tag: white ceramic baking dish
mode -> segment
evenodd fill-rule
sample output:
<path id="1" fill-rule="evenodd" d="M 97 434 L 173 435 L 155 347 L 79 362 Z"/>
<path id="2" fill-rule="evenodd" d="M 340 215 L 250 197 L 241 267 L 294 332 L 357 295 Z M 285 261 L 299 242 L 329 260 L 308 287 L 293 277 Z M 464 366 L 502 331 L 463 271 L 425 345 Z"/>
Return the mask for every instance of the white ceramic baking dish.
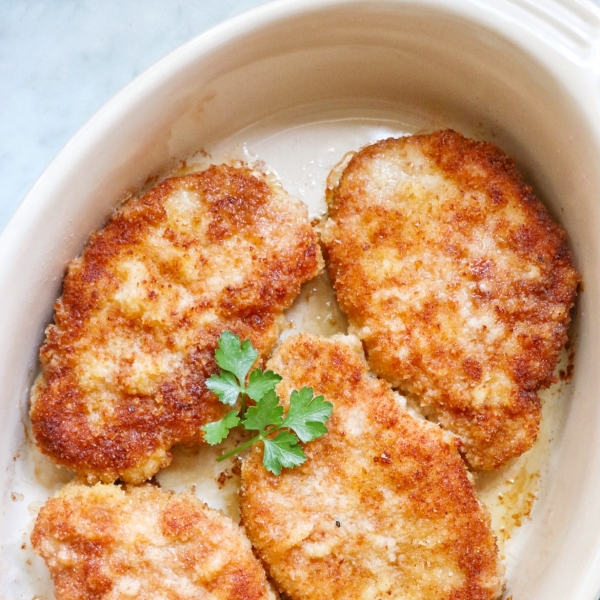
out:
<path id="1" fill-rule="evenodd" d="M 586 284 L 577 306 L 574 332 L 575 366 L 573 381 L 559 390 L 561 405 L 534 510 L 506 553 L 508 590 L 515 600 L 598 600 L 600 591 L 600 370 L 595 362 L 600 344 L 600 323 L 594 307 L 600 304 L 600 11 L 594 3 L 575 0 L 290 0 L 262 6 L 210 31 L 172 53 L 125 88 L 72 139 L 39 179 L 0 238 L 0 477 L 2 496 L 0 576 L 6 597 L 30 599 L 35 594 L 52 597 L 37 560 L 28 553 L 28 532 L 39 504 L 61 481 L 32 450 L 26 437 L 28 398 L 43 330 L 50 319 L 66 262 L 79 253 L 89 233 L 100 225 L 120 199 L 200 149 L 222 151 L 240 144 L 275 168 L 290 191 L 306 199 L 318 213 L 326 172 L 348 151 L 384 135 L 451 126 L 496 143 L 516 158 L 519 168 L 569 234 L 573 256 Z"/>

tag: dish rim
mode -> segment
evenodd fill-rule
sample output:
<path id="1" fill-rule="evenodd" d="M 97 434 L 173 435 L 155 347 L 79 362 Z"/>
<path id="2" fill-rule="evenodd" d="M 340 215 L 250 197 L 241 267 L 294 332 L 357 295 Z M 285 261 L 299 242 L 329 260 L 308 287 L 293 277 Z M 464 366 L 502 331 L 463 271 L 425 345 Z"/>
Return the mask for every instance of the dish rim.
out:
<path id="1" fill-rule="evenodd" d="M 19 249 L 31 236 L 31 230 L 39 212 L 53 193 L 55 186 L 60 182 L 82 155 L 94 146 L 116 122 L 143 98 L 163 83 L 164 78 L 176 70 L 180 70 L 235 38 L 242 36 L 282 19 L 287 19 L 299 14 L 346 4 L 366 4 L 369 0 L 278 0 L 254 8 L 222 23 L 182 45 L 147 69 L 108 101 L 83 125 L 59 152 L 36 181 L 0 234 L 0 282 L 11 276 L 10 272 L 18 260 Z M 524 52 L 534 57 L 548 70 L 560 76 L 565 89 L 574 93 L 573 82 L 580 82 L 586 90 L 590 74 L 597 83 L 599 73 L 590 71 L 589 66 L 564 53 L 552 45 L 552 36 L 540 35 L 524 25 L 513 35 L 507 36 L 507 25 L 515 15 L 508 13 L 504 24 L 492 26 L 492 15 L 497 15 L 486 3 L 478 0 L 465 0 L 463 4 L 450 0 L 425 0 L 414 2 L 401 0 L 405 4 L 413 4 L 442 9 L 453 14 L 484 25 L 519 45 Z M 574 69 L 570 75 L 553 68 L 551 57 L 559 53 Z M 579 106 L 586 106 L 588 114 L 598 105 L 599 93 L 583 102 L 581 93 Z M 509 0 L 504 3 L 518 10 L 527 1 Z M 600 7 L 596 6 L 593 12 L 600 23 Z M 589 122 L 598 132 L 599 118 Z M 381 0 L 382 4 L 397 4 L 397 1 Z M 597 47 L 599 41 L 590 39 L 590 43 Z M 583 6 L 588 4 L 575 0 L 574 4 Z M 552 6 L 550 2 L 543 0 L 541 4 Z M 552 50 L 543 57 L 543 49 Z M 600 550 L 595 564 L 600 564 Z M 545 23 L 540 16 L 539 23 Z"/>

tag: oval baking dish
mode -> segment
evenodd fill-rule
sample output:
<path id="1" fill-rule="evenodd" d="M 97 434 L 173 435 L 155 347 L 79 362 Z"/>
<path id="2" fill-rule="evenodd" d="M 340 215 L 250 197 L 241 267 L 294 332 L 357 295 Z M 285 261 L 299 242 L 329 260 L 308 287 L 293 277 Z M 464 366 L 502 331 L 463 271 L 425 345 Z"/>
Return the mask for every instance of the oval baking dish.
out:
<path id="1" fill-rule="evenodd" d="M 187 43 L 137 78 L 96 114 L 64 148 L 34 186 L 0 237 L 0 420 L 5 428 L 0 440 L 2 499 L 1 572 L 6 591 L 12 598 L 31 598 L 47 581 L 17 553 L 32 527 L 32 512 L 49 493 L 36 482 L 26 434 L 29 389 L 35 375 L 38 349 L 68 260 L 80 252 L 90 232 L 101 225 L 117 202 L 201 149 L 253 144 L 257 156 L 272 164 L 290 191 L 318 205 L 326 170 L 341 158 L 342 150 L 388 133 L 451 127 L 497 144 L 516 160 L 518 168 L 568 234 L 573 257 L 585 285 L 575 309 L 572 342 L 576 358 L 572 382 L 561 387 L 562 415 L 554 432 L 531 517 L 520 529 L 507 550 L 507 595 L 522 600 L 596 600 L 600 595 L 600 372 L 594 360 L 600 340 L 600 321 L 593 307 L 600 303 L 600 9 L 593 2 L 544 0 L 290 0 L 261 6 Z M 314 174 L 305 165 L 322 160 Z M 313 143 L 316 157 L 307 157 Z"/>

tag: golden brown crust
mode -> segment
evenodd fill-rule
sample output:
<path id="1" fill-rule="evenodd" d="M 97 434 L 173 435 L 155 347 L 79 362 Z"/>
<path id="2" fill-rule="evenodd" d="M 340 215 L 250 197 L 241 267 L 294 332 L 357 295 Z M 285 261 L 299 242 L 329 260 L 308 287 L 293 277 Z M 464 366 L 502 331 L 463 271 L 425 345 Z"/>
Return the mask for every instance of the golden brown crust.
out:
<path id="1" fill-rule="evenodd" d="M 277 339 L 277 321 L 299 291 L 301 284 L 320 272 L 322 260 L 315 235 L 309 225 L 305 207 L 276 185 L 246 169 L 220 165 L 203 172 L 165 180 L 141 198 L 127 202 L 101 231 L 95 233 L 81 256 L 70 263 L 61 298 L 56 303 L 55 324 L 48 327 L 46 340 L 40 351 L 42 374 L 33 389 L 31 417 L 38 447 L 60 464 L 86 475 L 89 480 L 141 482 L 170 462 L 169 450 L 175 443 L 196 444 L 202 441 L 200 426 L 222 416 L 225 409 L 203 383 L 216 370 L 214 352 L 219 335 L 226 328 L 251 341 L 264 359 Z"/>
<path id="2" fill-rule="evenodd" d="M 540 416 L 538 390 L 551 384 L 559 353 L 564 344 L 579 277 L 572 264 L 565 235 L 517 173 L 513 161 L 492 144 L 470 140 L 453 131 L 384 140 L 360 150 L 349 163 L 337 187 L 329 192 L 329 218 L 323 234 L 329 269 L 341 307 L 347 313 L 351 327 L 364 343 L 372 370 L 421 403 L 427 415 L 461 437 L 468 462 L 477 469 L 494 469 L 530 448 L 536 439 Z"/>
<path id="3" fill-rule="evenodd" d="M 275 600 L 277 596 L 267 582 L 263 568 L 253 555 L 250 544 L 241 529 L 221 513 L 206 506 L 191 494 L 176 494 L 151 486 L 121 488 L 113 485 L 97 484 L 93 487 L 71 484 L 64 488 L 41 509 L 31 536 L 33 549 L 43 557 L 52 575 L 57 600 L 121 600 L 125 598 L 176 600 L 207 598 L 218 600 Z"/>
<path id="4" fill-rule="evenodd" d="M 302 334 L 286 340 L 267 365 L 284 377 L 277 390 L 286 401 L 291 391 L 308 385 L 335 405 L 326 435 L 304 447 L 308 459 L 302 466 L 284 470 L 277 478 L 262 466 L 262 449 L 257 445 L 242 463 L 241 518 L 256 549 L 279 588 L 294 600 L 330 599 L 493 600 L 501 595 L 503 568 L 499 562 L 495 539 L 490 527 L 489 515 L 479 502 L 465 466 L 453 442 L 447 441 L 439 427 L 409 415 L 397 402 L 388 384 L 369 375 L 358 339 L 351 337 L 327 339 Z"/>

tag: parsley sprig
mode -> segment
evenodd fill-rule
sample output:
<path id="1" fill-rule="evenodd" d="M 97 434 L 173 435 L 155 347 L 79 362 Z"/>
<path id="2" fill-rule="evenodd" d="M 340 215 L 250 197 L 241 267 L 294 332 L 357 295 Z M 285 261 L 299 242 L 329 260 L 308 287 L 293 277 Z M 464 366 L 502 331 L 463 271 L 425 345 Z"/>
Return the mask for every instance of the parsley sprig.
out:
<path id="1" fill-rule="evenodd" d="M 332 404 L 323 400 L 323 396 L 314 397 L 312 388 L 306 387 L 291 393 L 288 411 L 286 415 L 274 388 L 282 380 L 281 376 L 269 370 L 255 369 L 247 375 L 259 355 L 249 340 L 241 341 L 238 336 L 227 330 L 220 337 L 215 356 L 217 363 L 221 370 L 218 375 L 212 375 L 206 382 L 206 386 L 219 396 L 221 402 L 234 408 L 221 419 L 203 426 L 205 440 L 212 445 L 220 444 L 228 435 L 231 429 L 240 425 L 249 431 L 258 432 L 255 436 L 220 457 L 220 462 L 259 441 L 264 444 L 263 463 L 266 469 L 276 475 L 280 474 L 283 467 L 292 468 L 305 462 L 307 458 L 298 442 L 309 442 L 322 436 L 327 432 L 326 423 L 332 412 Z M 249 404 L 249 398 L 256 404 Z"/>

